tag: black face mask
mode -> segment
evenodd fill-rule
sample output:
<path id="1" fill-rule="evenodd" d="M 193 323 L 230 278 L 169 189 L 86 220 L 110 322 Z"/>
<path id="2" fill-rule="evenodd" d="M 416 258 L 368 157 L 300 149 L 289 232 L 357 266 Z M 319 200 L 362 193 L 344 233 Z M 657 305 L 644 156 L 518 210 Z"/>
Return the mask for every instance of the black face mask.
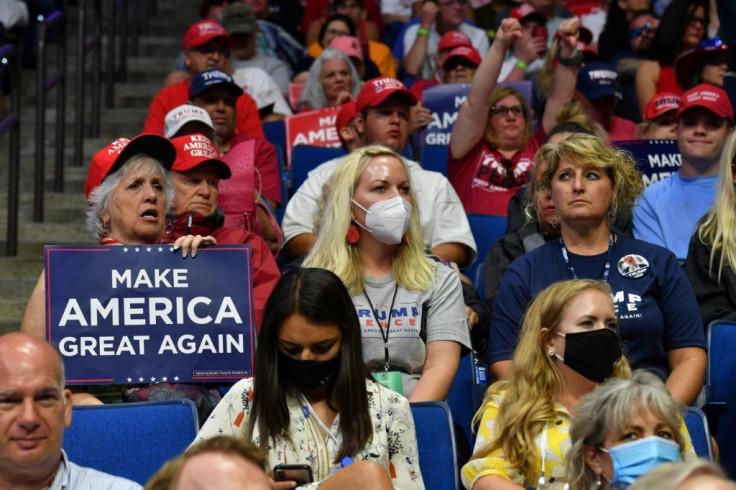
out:
<path id="1" fill-rule="evenodd" d="M 335 380 L 339 372 L 341 360 L 341 356 L 339 352 L 334 358 L 324 361 L 310 360 L 297 360 L 278 350 L 279 373 L 281 380 L 287 382 L 292 382 L 300 388 L 309 389 L 315 389 Z"/>
<path id="2" fill-rule="evenodd" d="M 564 334 L 557 334 L 565 337 L 565 352 L 563 362 L 575 371 L 590 381 L 601 383 L 613 373 L 614 365 L 622 356 L 622 352 L 619 337 L 615 332 L 607 328 L 590 331 Z"/>

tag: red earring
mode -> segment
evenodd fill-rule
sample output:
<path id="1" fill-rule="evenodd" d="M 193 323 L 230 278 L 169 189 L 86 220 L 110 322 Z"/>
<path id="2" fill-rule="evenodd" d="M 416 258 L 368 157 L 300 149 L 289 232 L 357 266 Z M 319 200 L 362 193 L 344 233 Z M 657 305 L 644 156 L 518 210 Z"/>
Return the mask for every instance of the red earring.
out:
<path id="1" fill-rule="evenodd" d="M 349 228 L 346 237 L 347 244 L 348 243 L 352 245 L 356 244 L 359 240 L 359 232 L 357 228 L 354 224 L 351 224 Z"/>

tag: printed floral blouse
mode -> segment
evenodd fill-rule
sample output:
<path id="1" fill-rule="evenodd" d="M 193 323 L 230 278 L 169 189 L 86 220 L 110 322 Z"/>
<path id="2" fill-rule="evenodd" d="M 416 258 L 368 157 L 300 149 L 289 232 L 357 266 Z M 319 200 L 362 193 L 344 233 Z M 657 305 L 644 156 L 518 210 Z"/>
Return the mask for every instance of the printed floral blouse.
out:
<path id="1" fill-rule="evenodd" d="M 352 457 L 355 461 L 370 460 L 381 464 L 390 474 L 395 489 L 425 489 L 419 466 L 419 460 L 414 423 L 408 400 L 401 395 L 367 379 L 366 386 L 368 393 L 369 410 L 373 424 L 373 437 L 361 451 Z M 297 488 L 315 490 L 320 482 L 341 469 L 340 462 L 334 463 L 342 438 L 339 429 L 340 413 L 328 429 L 317 417 L 305 397 L 299 393 L 298 397 L 288 397 L 287 402 L 291 423 L 289 430 L 292 443 L 285 438 L 278 438 L 275 444 L 271 440 L 267 446 L 269 470 L 279 464 L 309 464 L 313 471 L 315 482 Z M 244 437 L 250 410 L 253 388 L 252 377 L 237 382 L 222 399 L 198 433 L 195 442 L 221 435 Z M 257 427 L 252 438 L 255 444 L 261 443 Z"/>

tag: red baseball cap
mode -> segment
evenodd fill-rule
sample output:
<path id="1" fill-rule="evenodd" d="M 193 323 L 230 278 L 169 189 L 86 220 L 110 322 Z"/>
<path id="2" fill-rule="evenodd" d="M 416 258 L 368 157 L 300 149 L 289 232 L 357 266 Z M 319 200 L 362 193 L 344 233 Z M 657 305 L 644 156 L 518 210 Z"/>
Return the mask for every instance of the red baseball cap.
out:
<path id="1" fill-rule="evenodd" d="M 643 115 L 643 120 L 649 120 L 657 118 L 671 111 L 677 111 L 681 103 L 680 97 L 676 94 L 672 92 L 662 92 L 654 95 L 648 102 Z"/>
<path id="2" fill-rule="evenodd" d="M 361 113 L 365 108 L 377 106 L 382 103 L 388 98 L 395 95 L 401 97 L 411 106 L 417 105 L 418 99 L 411 93 L 401 81 L 390 77 L 378 77 L 365 82 L 358 95 L 356 101 L 356 110 Z"/>
<path id="3" fill-rule="evenodd" d="M 720 88 L 710 84 L 700 84 L 685 92 L 681 97 L 681 104 L 677 112 L 678 119 L 686 110 L 695 107 L 702 107 L 709 110 L 718 116 L 724 118 L 729 118 L 732 122 L 734 117 L 733 108 L 725 91 Z"/>
<path id="4" fill-rule="evenodd" d="M 718 37 L 701 42 L 694 48 L 684 52 L 676 59 L 674 65 L 677 83 L 683 90 L 692 83 L 695 71 L 698 66 L 702 67 L 701 63 L 707 60 L 708 64 L 714 64 L 729 63 L 731 55 L 728 46 L 722 42 L 721 38 Z"/>
<path id="5" fill-rule="evenodd" d="M 176 150 L 170 141 L 161 136 L 153 134 L 141 134 L 130 140 L 126 138 L 120 138 L 99 151 L 93 156 L 85 184 L 85 194 L 88 199 L 94 189 L 98 187 L 107 176 L 115 172 L 131 157 L 137 154 L 145 154 L 159 161 L 167 171 L 171 168 L 176 158 Z"/>
<path id="6" fill-rule="evenodd" d="M 516 19 L 522 22 L 525 20 L 536 20 L 539 24 L 543 26 L 547 24 L 547 19 L 545 15 L 527 3 L 523 3 L 510 11 L 509 17 Z"/>
<path id="7" fill-rule="evenodd" d="M 343 128 L 347 126 L 354 118 L 357 113 L 356 104 L 356 99 L 352 99 L 341 106 L 337 114 L 335 122 L 335 127 L 338 132 Z"/>
<path id="8" fill-rule="evenodd" d="M 231 171 L 228 165 L 220 159 L 220 155 L 210 140 L 205 136 L 201 134 L 191 134 L 174 138 L 171 141 L 176 149 L 176 159 L 171 170 L 181 172 L 188 171 L 199 165 L 206 163 L 213 163 L 221 180 L 231 178 Z"/>
<path id="9" fill-rule="evenodd" d="M 466 60 L 472 63 L 477 67 L 481 62 L 481 58 L 477 50 L 471 47 L 461 46 L 454 49 L 448 53 L 443 64 L 442 68 L 446 70 L 449 63 L 451 59 L 456 58 L 461 58 Z"/>
<path id="10" fill-rule="evenodd" d="M 203 45 L 216 38 L 221 38 L 231 45 L 232 40 L 223 26 L 212 20 L 205 20 L 194 23 L 188 30 L 183 39 L 182 45 L 184 52 Z"/>
<path id="11" fill-rule="evenodd" d="M 459 31 L 447 31 L 441 38 L 438 44 L 438 52 L 453 49 L 457 47 L 463 46 L 472 47 L 472 43 L 469 37 L 463 33 Z"/>

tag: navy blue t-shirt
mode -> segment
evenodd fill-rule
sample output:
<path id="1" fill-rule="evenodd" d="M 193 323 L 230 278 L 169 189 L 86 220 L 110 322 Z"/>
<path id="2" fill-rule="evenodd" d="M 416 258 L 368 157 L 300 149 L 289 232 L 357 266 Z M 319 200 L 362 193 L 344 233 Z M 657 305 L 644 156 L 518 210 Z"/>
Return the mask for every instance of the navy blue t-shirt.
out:
<path id="1" fill-rule="evenodd" d="M 625 236 L 619 235 L 614 245 L 608 282 L 611 287 L 619 324 L 619 334 L 624 344 L 625 352 L 633 368 L 645 368 L 666 379 L 670 371 L 666 352 L 680 348 L 706 346 L 703 326 L 693 291 L 674 254 L 664 248 Z M 524 313 L 531 300 L 546 287 L 557 281 L 571 279 L 562 253 L 559 240 L 552 240 L 515 260 L 506 271 L 493 309 L 488 352 L 489 363 L 512 359 Z M 578 278 L 601 279 L 608 252 L 593 256 L 568 255 Z"/>

